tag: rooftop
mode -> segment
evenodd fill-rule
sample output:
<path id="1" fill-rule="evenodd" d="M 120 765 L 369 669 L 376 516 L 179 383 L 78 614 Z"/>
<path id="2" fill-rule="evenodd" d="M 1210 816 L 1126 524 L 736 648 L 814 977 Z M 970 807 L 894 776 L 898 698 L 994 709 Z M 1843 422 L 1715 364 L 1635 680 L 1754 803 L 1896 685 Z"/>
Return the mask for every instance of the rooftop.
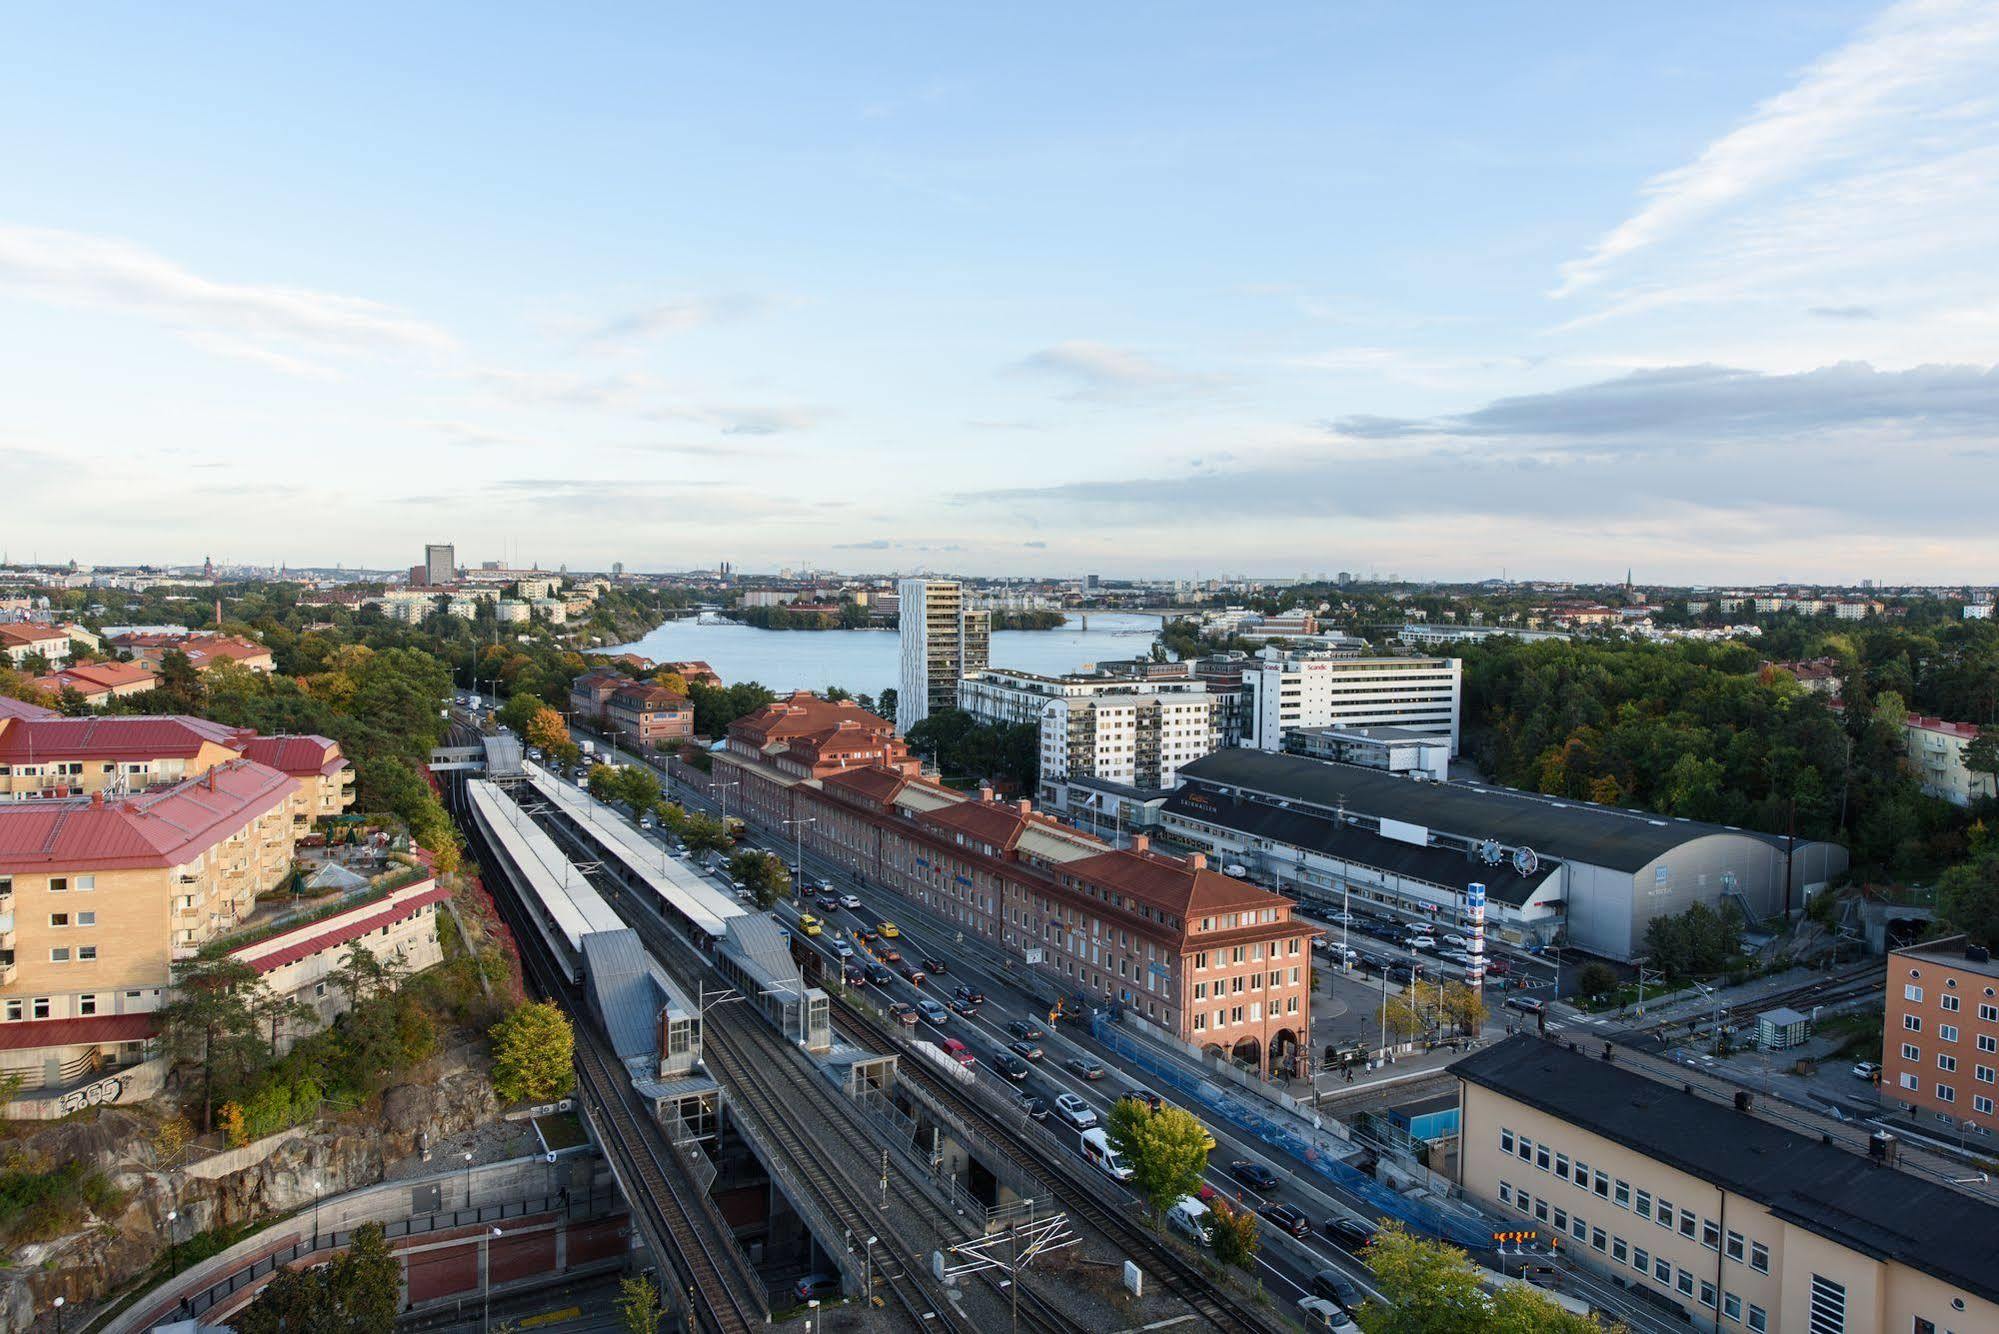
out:
<path id="1" fill-rule="evenodd" d="M 298 787 L 297 780 L 253 761 L 237 759 L 216 766 L 197 778 L 129 797 L 0 803 L 0 866 L 54 871 L 69 867 L 91 870 L 180 865 L 285 802 Z"/>
<path id="2" fill-rule="evenodd" d="M 1419 781 L 1372 769 L 1253 749 L 1229 748 L 1196 759 L 1180 768 L 1181 779 L 1320 808 L 1392 819 L 1475 840 L 1493 839 L 1508 847 L 1530 847 L 1540 854 L 1631 872 L 1696 839 L 1731 834 L 1782 849 L 1780 836 L 1557 798 L 1492 785 Z"/>
<path id="3" fill-rule="evenodd" d="M 0 763 L 28 763 L 67 760 L 195 757 L 206 744 L 237 750 L 247 734 L 245 730 L 202 719 L 175 715 L 137 715 L 129 716 L 25 719 L 0 725 Z"/>
<path id="4" fill-rule="evenodd" d="M 1594 1058 L 1561 1043 L 1519 1035 L 1464 1057 L 1448 1068 L 1459 1077 L 1759 1203 L 1784 1221 L 1865 1255 L 1905 1264 L 1990 1300 L 1999 1300 L 1999 1268 L 1992 1264 L 1992 1238 L 1999 1233 L 1999 1206 L 1718 1103 L 1649 1077 L 1627 1065 Z"/>
<path id="5" fill-rule="evenodd" d="M 1971 944 L 1966 936 L 1958 935 L 1890 951 L 1893 958 L 1922 961 L 1999 979 L 1999 963 L 1995 963 L 1990 950 Z"/>

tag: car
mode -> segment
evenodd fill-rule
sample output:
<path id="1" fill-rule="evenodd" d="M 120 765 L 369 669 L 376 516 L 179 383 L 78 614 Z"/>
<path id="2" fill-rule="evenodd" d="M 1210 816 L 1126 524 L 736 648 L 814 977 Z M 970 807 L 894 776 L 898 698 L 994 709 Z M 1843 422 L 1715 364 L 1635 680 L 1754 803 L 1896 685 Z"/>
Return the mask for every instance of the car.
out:
<path id="1" fill-rule="evenodd" d="M 815 882 L 817 889 L 831 897 L 834 890 L 833 883 L 828 879 L 824 877 L 818 877 Z"/>
<path id="2" fill-rule="evenodd" d="M 820 919 L 809 913 L 800 914 L 799 925 L 806 936 L 819 936 L 823 929 Z"/>
<path id="3" fill-rule="evenodd" d="M 1877 1063 L 1869 1061 L 1863 1061 L 1855 1064 L 1852 1068 L 1852 1073 L 1854 1077 L 1871 1083 L 1879 1080 L 1881 1072 L 1881 1066 Z"/>
<path id="4" fill-rule="evenodd" d="M 1287 1203 L 1275 1203 L 1267 1205 L 1259 1211 L 1264 1219 L 1274 1226 L 1296 1238 L 1305 1238 L 1312 1231 L 1309 1218 L 1299 1208 Z"/>
<path id="5" fill-rule="evenodd" d="M 1051 1110 L 1049 1103 L 1041 1097 L 1023 1092 L 1019 1096 L 1019 1104 L 1024 1112 L 1033 1120 L 1044 1121 L 1049 1117 Z"/>
<path id="6" fill-rule="evenodd" d="M 1435 937 L 1427 933 L 1414 933 L 1404 936 L 1402 942 L 1405 949 L 1422 950 L 1436 947 L 1437 943 Z"/>
<path id="7" fill-rule="evenodd" d="M 947 1004 L 950 1010 L 962 1016 L 970 1017 L 977 1013 L 976 1007 L 961 998 L 954 996 L 948 1000 Z"/>
<path id="8" fill-rule="evenodd" d="M 927 979 L 927 974 L 921 969 L 909 964 L 903 964 L 895 970 L 913 986 L 921 986 Z"/>
<path id="9" fill-rule="evenodd" d="M 1008 1023 L 1007 1028 L 1008 1032 L 1016 1038 L 1032 1041 L 1039 1041 L 1045 1037 L 1044 1030 L 1029 1020 L 1013 1020 Z"/>
<path id="10" fill-rule="evenodd" d="M 1530 1016 L 1541 1014 L 1545 1008 L 1544 1003 L 1538 998 L 1519 996 L 1508 996 L 1502 1003 L 1503 1007 Z"/>
<path id="11" fill-rule="evenodd" d="M 1268 1191 L 1276 1189 L 1279 1184 L 1278 1178 L 1268 1167 L 1250 1160 L 1235 1160 L 1229 1166 L 1229 1173 L 1238 1182 L 1257 1191 Z"/>
<path id="12" fill-rule="evenodd" d="M 1073 1073 L 1086 1080 L 1094 1081 L 1104 1078 L 1106 1071 L 1102 1064 L 1092 1059 L 1078 1056 L 1069 1058 L 1064 1064 Z"/>
<path id="13" fill-rule="evenodd" d="M 887 986 L 893 978 L 888 970 L 878 964 L 871 964 L 866 967 L 865 972 L 866 979 L 869 984 L 877 986 Z"/>
<path id="14" fill-rule="evenodd" d="M 1417 973 L 1417 968 L 1408 963 L 1391 963 L 1385 970 L 1385 976 L 1391 981 L 1404 984 L 1413 981 Z"/>
<path id="15" fill-rule="evenodd" d="M 835 940 L 832 945 L 833 953 L 843 961 L 854 958 L 854 948 L 844 940 Z"/>
<path id="16" fill-rule="evenodd" d="M 651 830 L 654 826 L 654 822 L 653 817 L 649 814 L 639 816 L 638 825 L 641 830 Z"/>
<path id="17" fill-rule="evenodd" d="M 875 952 L 877 957 L 886 964 L 899 964 L 903 961 L 903 957 L 898 950 L 891 947 L 878 947 Z"/>
<path id="18" fill-rule="evenodd" d="M 1064 1123 L 1077 1130 L 1085 1130 L 1096 1126 L 1099 1122 L 1095 1111 L 1077 1094 L 1063 1092 L 1055 1097 L 1055 1112 Z"/>
<path id="19" fill-rule="evenodd" d="M 1325 920 L 1336 925 L 1354 926 L 1358 920 L 1353 914 L 1345 911 L 1331 913 Z"/>
<path id="20" fill-rule="evenodd" d="M 900 933 L 899 928 L 891 921 L 885 920 L 879 923 L 878 930 L 883 937 L 893 939 L 899 937 Z"/>
<path id="21" fill-rule="evenodd" d="M 877 932 L 865 926 L 855 928 L 853 934 L 855 939 L 864 943 L 872 943 L 878 939 Z"/>
<path id="22" fill-rule="evenodd" d="M 961 1065 L 968 1066 L 975 1064 L 976 1057 L 967 1044 L 956 1038 L 947 1038 L 940 1044 L 943 1051 Z"/>
<path id="23" fill-rule="evenodd" d="M 1504 957 L 1487 954 L 1485 964 L 1485 971 L 1489 974 L 1497 976 L 1508 976 L 1514 971 L 1511 962 Z"/>
<path id="24" fill-rule="evenodd" d="M 843 969 L 843 982 L 849 986 L 862 986 L 866 980 L 865 972 L 859 967 L 851 964 Z"/>
<path id="25" fill-rule="evenodd" d="M 1473 964 L 1474 956 L 1467 951 L 1460 949 L 1445 949 L 1440 956 L 1445 960 L 1461 967 L 1468 968 Z"/>
<path id="26" fill-rule="evenodd" d="M 1352 1320 L 1349 1314 L 1336 1303 L 1322 1297 L 1308 1295 L 1300 1298 L 1297 1303 L 1304 1323 L 1310 1328 L 1329 1331 L 1333 1334 L 1359 1334 L 1360 1326 Z"/>
<path id="27" fill-rule="evenodd" d="M 1031 1061 L 1037 1061 L 1043 1058 L 1043 1050 L 1038 1044 L 1025 1040 L 1017 1040 L 1008 1044 L 1010 1050 L 1026 1060 Z"/>
<path id="28" fill-rule="evenodd" d="M 1143 1103 L 1153 1112 L 1159 1111 L 1163 1106 L 1163 1100 L 1160 1095 L 1144 1087 L 1139 1087 L 1120 1095 L 1121 1098 L 1134 1100 Z"/>
<path id="29" fill-rule="evenodd" d="M 1342 1215 L 1328 1217 L 1320 1226 L 1320 1234 L 1347 1252 L 1358 1253 L 1374 1240 L 1377 1229 L 1367 1223 Z"/>
<path id="30" fill-rule="evenodd" d="M 1332 1301 L 1348 1312 L 1356 1308 L 1366 1299 L 1353 1281 L 1336 1270 L 1328 1268 L 1315 1271 L 1310 1280 L 1310 1287 L 1313 1295 Z"/>
<path id="31" fill-rule="evenodd" d="M 956 989 L 956 994 L 962 997 L 973 1005 L 983 1005 L 986 1001 L 986 997 L 982 990 L 968 984 L 960 984 Z"/>
<path id="32" fill-rule="evenodd" d="M 799 1278 L 793 1286 L 793 1297 L 799 1302 L 831 1300 L 841 1295 L 842 1283 L 838 1274 L 812 1273 Z"/>
<path id="33" fill-rule="evenodd" d="M 1026 1061 L 1009 1051 L 999 1050 L 994 1053 L 990 1063 L 1003 1074 L 1016 1082 L 1025 1080 L 1030 1072 L 1030 1068 Z"/>
<path id="34" fill-rule="evenodd" d="M 839 896 L 839 902 L 841 907 L 850 911 L 858 911 L 862 906 L 861 900 L 855 895 L 851 893 L 844 893 Z"/>
<path id="35" fill-rule="evenodd" d="M 823 894 L 815 897 L 814 902 L 822 911 L 830 913 L 838 908 L 838 902 L 835 897 Z"/>
<path id="36" fill-rule="evenodd" d="M 947 972 L 947 962 L 940 958 L 925 956 L 922 961 L 925 968 L 933 975 L 941 975 Z"/>
<path id="37" fill-rule="evenodd" d="M 933 1024 L 942 1024 L 948 1021 L 948 1012 L 935 1001 L 927 997 L 917 999 L 915 1003 L 917 1009 L 924 1020 Z"/>
<path id="38" fill-rule="evenodd" d="M 908 1026 L 914 1026 L 918 1021 L 918 1013 L 915 1007 L 907 1002 L 895 1001 L 890 1004 L 889 1012 L 898 1022 Z"/>

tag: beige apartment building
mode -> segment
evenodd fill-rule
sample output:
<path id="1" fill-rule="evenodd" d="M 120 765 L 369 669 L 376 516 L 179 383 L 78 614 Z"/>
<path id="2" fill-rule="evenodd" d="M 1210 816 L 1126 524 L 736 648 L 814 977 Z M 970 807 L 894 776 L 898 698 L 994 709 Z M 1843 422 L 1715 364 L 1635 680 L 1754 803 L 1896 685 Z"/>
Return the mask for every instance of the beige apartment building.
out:
<path id="1" fill-rule="evenodd" d="M 1896 1166 L 1892 1139 L 1875 1159 L 1640 1071 L 1621 1051 L 1606 1060 L 1570 1044 L 1517 1036 L 1468 1056 L 1450 1068 L 1461 1079 L 1460 1180 L 1467 1193 L 1566 1252 L 1572 1261 L 1680 1307 L 1695 1328 L 1821 1334 L 1962 1334 L 1999 1329 L 1999 1204 Z"/>

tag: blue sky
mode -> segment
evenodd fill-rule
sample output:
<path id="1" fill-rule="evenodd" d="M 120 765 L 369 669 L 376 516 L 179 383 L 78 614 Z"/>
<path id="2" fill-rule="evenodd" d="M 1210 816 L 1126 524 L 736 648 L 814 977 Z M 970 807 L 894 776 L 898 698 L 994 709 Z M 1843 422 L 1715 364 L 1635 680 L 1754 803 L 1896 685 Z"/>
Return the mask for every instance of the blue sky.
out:
<path id="1" fill-rule="evenodd" d="M 322 17 L 257 9 L 112 7 L 19 15 L 0 65 L 0 466 L 18 501 L 5 540 L 13 557 L 409 563 L 424 539 L 454 540 L 464 555 L 668 569 L 696 564 L 1169 575 L 1367 569 L 1422 576 L 1645 574 L 1683 580 L 1994 578 L 1999 440 L 1999 2 L 1894 5 L 1201 6 L 594 8 L 586 23 L 501 7 L 345 7 Z"/>

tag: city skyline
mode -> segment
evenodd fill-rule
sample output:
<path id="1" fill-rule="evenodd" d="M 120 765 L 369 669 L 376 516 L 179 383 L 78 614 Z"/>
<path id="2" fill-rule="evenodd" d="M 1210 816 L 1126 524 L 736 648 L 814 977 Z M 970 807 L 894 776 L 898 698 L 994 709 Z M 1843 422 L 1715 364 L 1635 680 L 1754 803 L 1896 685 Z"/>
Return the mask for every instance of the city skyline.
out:
<path id="1" fill-rule="evenodd" d="M 1687 584 L 1990 582 L 1999 553 L 1986 499 L 1999 481 L 1999 278 L 1985 257 L 1999 195 L 1999 4 L 1937 1 L 1611 13 L 1578 7 L 1384 14 L 1123 9 L 854 24 L 806 9 L 680 25 L 631 9 L 583 30 L 515 15 L 276 15 L 254 30 L 210 14 L 24 17 L 0 123 L 13 188 L 0 216 L 0 344 L 14 373 L 0 452 L 23 508 L 7 539 L 13 559 L 407 565 L 426 536 L 450 536 L 468 561 L 514 549 L 571 568 L 799 565 L 1136 578 L 1370 568 L 1415 579 L 1542 578 Z"/>

